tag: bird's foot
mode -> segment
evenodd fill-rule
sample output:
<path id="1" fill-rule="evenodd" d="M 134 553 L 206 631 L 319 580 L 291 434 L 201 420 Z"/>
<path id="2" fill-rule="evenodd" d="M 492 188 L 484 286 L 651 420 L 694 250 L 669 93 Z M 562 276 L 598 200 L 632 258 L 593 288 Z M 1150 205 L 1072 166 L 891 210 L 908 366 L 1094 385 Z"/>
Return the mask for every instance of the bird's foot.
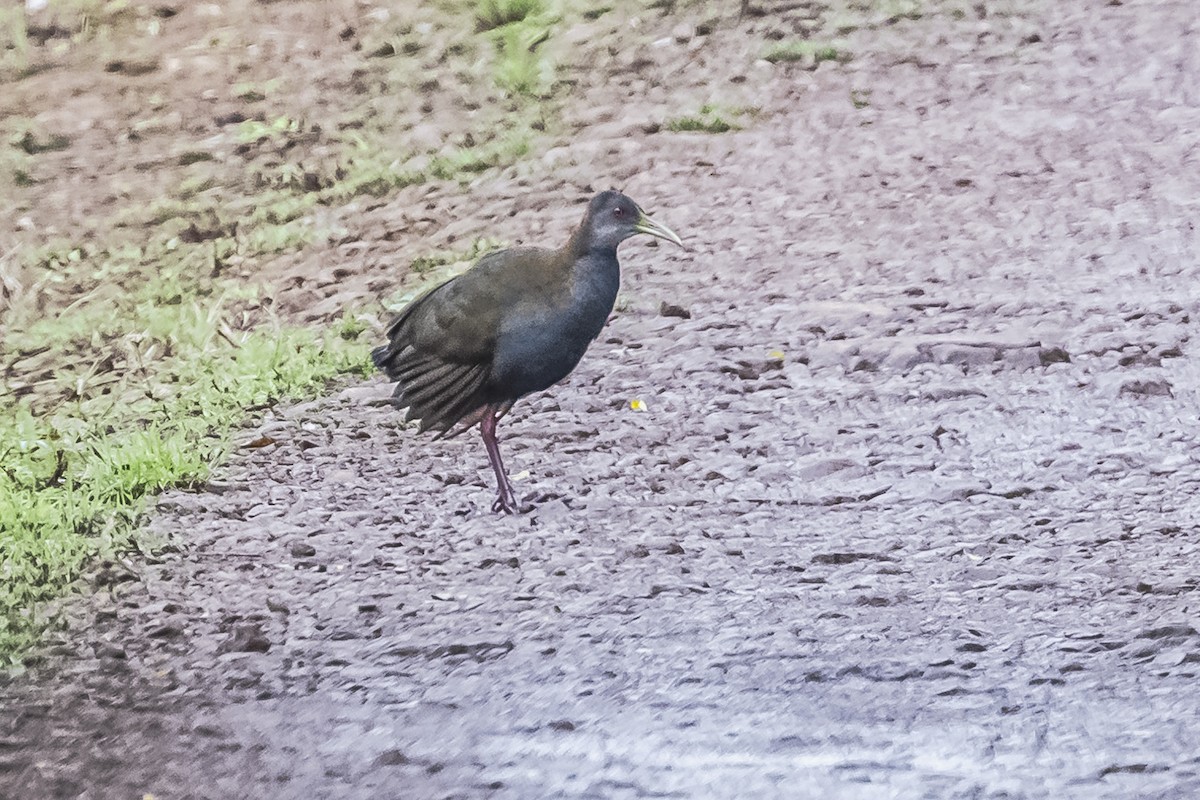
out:
<path id="1" fill-rule="evenodd" d="M 498 495 L 492 506 L 493 513 L 503 513 L 513 515 L 518 514 L 520 510 L 514 495 L 511 491 L 501 491 Z"/>

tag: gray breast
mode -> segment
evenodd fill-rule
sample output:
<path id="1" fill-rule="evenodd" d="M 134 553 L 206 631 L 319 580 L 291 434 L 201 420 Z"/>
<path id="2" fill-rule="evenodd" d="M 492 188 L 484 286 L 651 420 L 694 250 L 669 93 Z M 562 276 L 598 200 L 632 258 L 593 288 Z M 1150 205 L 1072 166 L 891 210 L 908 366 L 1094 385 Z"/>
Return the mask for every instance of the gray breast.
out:
<path id="1" fill-rule="evenodd" d="M 498 337 L 489 384 L 512 399 L 533 392 L 543 390 L 565 378 L 577 365 L 591 342 L 602 330 L 615 302 L 619 279 L 619 270 L 614 256 L 610 264 L 581 262 L 577 264 L 568 304 L 556 307 L 532 306 L 510 315 Z"/>

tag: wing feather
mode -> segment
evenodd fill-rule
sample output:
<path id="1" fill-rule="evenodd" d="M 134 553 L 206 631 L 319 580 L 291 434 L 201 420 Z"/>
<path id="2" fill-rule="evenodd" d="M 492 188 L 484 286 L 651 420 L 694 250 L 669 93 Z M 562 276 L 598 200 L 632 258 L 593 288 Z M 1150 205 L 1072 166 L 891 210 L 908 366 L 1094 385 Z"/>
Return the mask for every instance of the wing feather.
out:
<path id="1" fill-rule="evenodd" d="M 505 313 L 535 298 L 541 298 L 557 284 L 552 282 L 558 253 L 534 248 L 514 248 L 484 256 L 473 268 L 423 294 L 405 307 L 387 329 L 388 343 L 371 351 L 375 365 L 397 383 L 394 405 L 409 408 L 406 419 L 421 421 L 420 430 L 436 429 L 445 433 L 489 402 L 506 399 L 490 397 L 487 382 L 491 372 L 495 348 Z"/>

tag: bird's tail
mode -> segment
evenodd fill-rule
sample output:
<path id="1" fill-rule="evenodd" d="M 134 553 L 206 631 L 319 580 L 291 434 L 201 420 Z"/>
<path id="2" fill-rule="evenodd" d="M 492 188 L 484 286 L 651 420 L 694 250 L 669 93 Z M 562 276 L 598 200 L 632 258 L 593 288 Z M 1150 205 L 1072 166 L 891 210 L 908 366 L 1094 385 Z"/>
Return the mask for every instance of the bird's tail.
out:
<path id="1" fill-rule="evenodd" d="M 371 352 L 371 357 L 376 368 L 390 376 L 391 361 L 394 354 L 392 346 L 389 344 L 374 348 Z"/>

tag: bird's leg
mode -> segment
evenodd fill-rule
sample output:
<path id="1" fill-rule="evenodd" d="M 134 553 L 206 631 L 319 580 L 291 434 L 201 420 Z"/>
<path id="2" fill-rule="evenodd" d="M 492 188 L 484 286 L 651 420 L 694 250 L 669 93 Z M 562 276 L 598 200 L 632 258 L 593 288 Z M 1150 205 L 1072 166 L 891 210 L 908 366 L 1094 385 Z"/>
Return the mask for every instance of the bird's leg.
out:
<path id="1" fill-rule="evenodd" d="M 516 498 L 501 459 L 496 432 L 499 408 L 494 406 L 488 406 L 485 410 L 481 421 L 480 430 L 490 462 L 496 476 L 498 491 L 497 497 L 492 507 L 493 512 L 503 512 L 509 514 L 514 514 L 518 512 L 518 508 Z"/>

